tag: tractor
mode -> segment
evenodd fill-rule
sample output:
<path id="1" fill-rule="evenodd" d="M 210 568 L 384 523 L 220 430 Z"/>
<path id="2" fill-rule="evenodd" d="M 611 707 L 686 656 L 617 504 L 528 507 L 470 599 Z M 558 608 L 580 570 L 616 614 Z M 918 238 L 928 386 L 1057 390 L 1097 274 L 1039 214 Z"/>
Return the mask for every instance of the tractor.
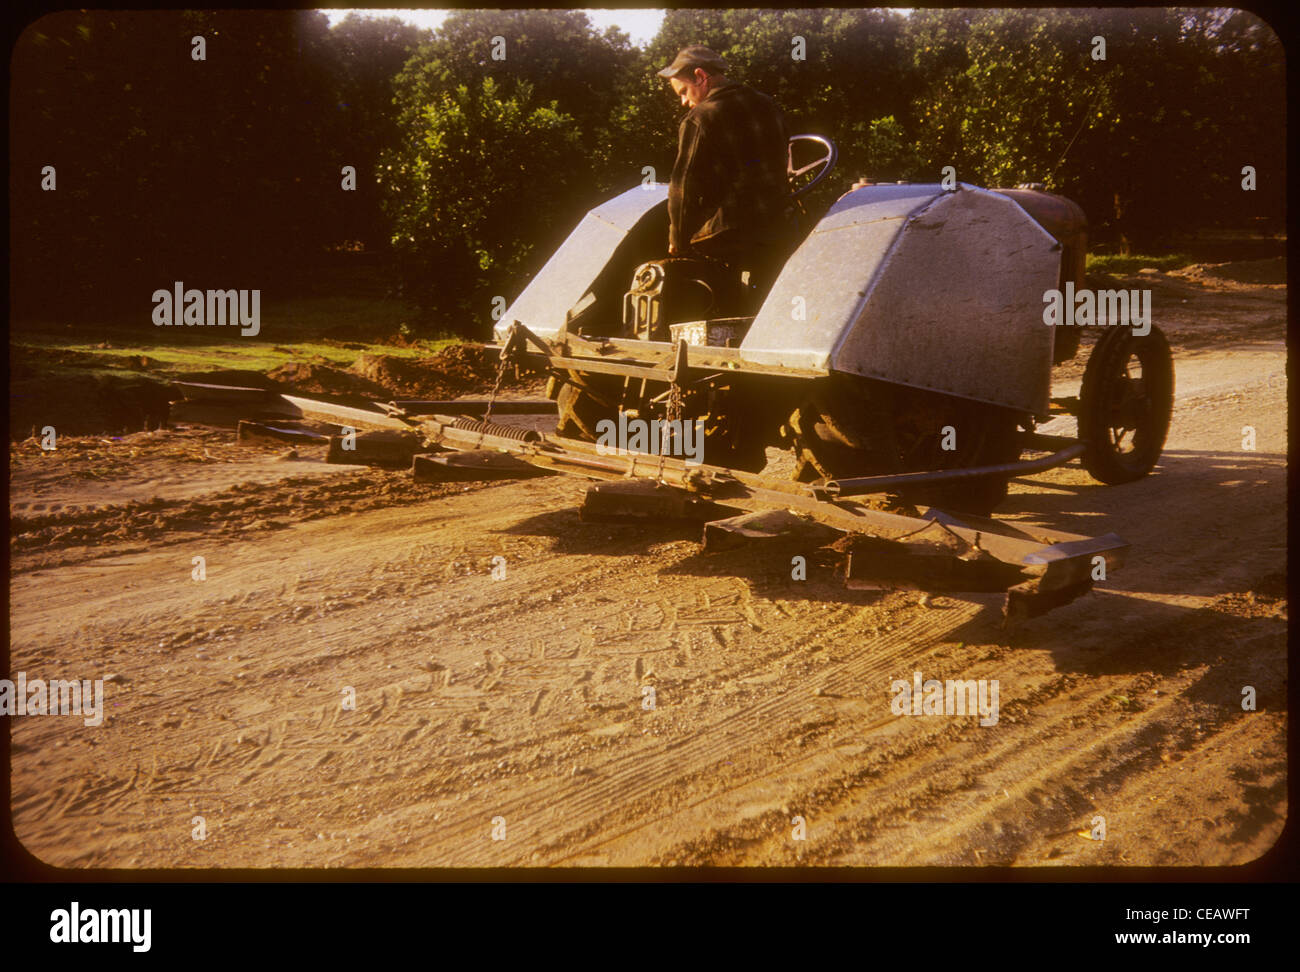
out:
<path id="1" fill-rule="evenodd" d="M 1090 353 L 1077 397 L 1051 397 L 1052 367 L 1077 355 L 1080 327 L 1044 323 L 1045 294 L 1084 288 L 1087 222 L 1079 205 L 1040 188 L 990 189 L 964 184 L 859 182 L 820 215 L 804 213 L 798 242 L 765 291 L 727 264 L 690 256 L 666 257 L 667 185 L 650 183 L 628 190 L 590 211 L 498 320 L 494 335 L 505 353 L 548 372 L 547 394 L 558 404 L 557 435 L 596 442 L 602 422 L 620 417 L 703 423 L 705 464 L 760 473 L 775 448 L 793 454 L 792 477 L 827 496 L 891 492 L 908 503 L 986 516 L 1005 499 L 1008 479 L 1079 457 L 1093 478 L 1110 485 L 1145 477 L 1160 457 L 1171 416 L 1175 377 L 1168 343 L 1156 326 L 1141 334 L 1125 320 L 1108 320 Z M 799 207 L 835 166 L 836 147 L 821 136 L 797 135 L 790 140 L 791 199 Z M 1036 426 L 1062 413 L 1077 416 L 1078 441 L 1037 433 Z M 1052 453 L 1046 460 L 1020 462 L 1025 450 Z"/>

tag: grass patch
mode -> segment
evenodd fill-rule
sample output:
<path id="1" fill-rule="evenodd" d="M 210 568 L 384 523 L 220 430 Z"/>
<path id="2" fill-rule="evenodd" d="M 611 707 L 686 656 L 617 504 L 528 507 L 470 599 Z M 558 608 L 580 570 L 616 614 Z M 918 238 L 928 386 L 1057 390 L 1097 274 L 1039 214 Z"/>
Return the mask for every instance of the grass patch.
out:
<path id="1" fill-rule="evenodd" d="M 306 362 L 348 370 L 364 352 L 409 359 L 430 357 L 463 338 L 448 335 L 412 340 L 405 346 L 372 342 L 404 332 L 414 313 L 411 307 L 397 300 L 351 297 L 308 297 L 264 303 L 257 336 L 241 336 L 237 327 L 156 327 L 147 312 L 105 320 L 92 330 L 50 320 L 17 322 L 10 331 L 11 348 L 74 352 L 86 356 L 85 370 L 140 371 L 125 362 L 126 357 L 143 355 L 149 359 L 148 371 L 158 374 L 230 370 L 245 370 L 264 373 L 287 363 Z"/>
<path id="2" fill-rule="evenodd" d="M 458 339 L 422 340 L 412 347 L 377 345 L 347 348 L 332 344 L 309 341 L 296 342 L 290 345 L 276 345 L 253 337 L 223 342 L 177 344 L 171 347 L 143 342 L 110 341 L 110 347 L 102 348 L 95 344 L 51 338 L 32 337 L 11 342 L 12 347 L 56 351 L 69 351 L 101 359 L 105 368 L 121 371 L 136 371 L 121 364 L 121 359 L 133 353 L 146 356 L 150 362 L 148 371 L 182 373 L 225 370 L 246 370 L 264 373 L 287 363 L 306 362 L 347 370 L 364 353 L 414 359 L 432 356 Z"/>
<path id="3" fill-rule="evenodd" d="M 1086 271 L 1115 275 L 1133 274 L 1143 269 L 1150 268 L 1163 271 L 1178 269 L 1196 262 L 1188 254 L 1180 253 L 1161 255 L 1141 255 L 1096 254 L 1088 253 L 1086 260 Z"/>

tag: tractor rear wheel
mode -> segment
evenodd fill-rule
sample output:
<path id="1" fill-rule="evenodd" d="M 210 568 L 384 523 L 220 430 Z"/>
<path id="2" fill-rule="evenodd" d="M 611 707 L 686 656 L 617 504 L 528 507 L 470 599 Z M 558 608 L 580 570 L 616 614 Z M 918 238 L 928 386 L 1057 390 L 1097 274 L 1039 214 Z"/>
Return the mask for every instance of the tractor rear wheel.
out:
<path id="1" fill-rule="evenodd" d="M 795 453 L 794 479 L 803 482 L 852 477 L 963 468 L 1012 462 L 1019 458 L 1019 417 L 1014 411 L 950 396 L 837 374 L 828 382 L 816 382 L 787 421 L 784 432 Z M 922 485 L 899 491 L 907 502 L 987 516 L 1006 496 L 1006 479 L 986 478 L 945 485 Z"/>
<path id="2" fill-rule="evenodd" d="M 956 469 L 1015 462 L 1020 457 L 1019 418 L 1017 413 L 1009 409 L 935 393 L 906 389 L 895 411 L 894 433 L 898 442 L 902 470 L 909 472 Z M 985 477 L 941 485 L 923 485 L 906 489 L 902 495 L 910 502 L 951 511 L 987 516 L 1005 499 L 1009 488 L 1007 478 Z"/>
<path id="3" fill-rule="evenodd" d="M 618 381 L 610 376 L 577 375 L 566 371 L 564 379 L 553 375 L 547 382 L 547 396 L 557 402 L 556 435 L 595 442 L 599 435 L 597 424 L 606 418 L 617 422 L 619 393 Z"/>

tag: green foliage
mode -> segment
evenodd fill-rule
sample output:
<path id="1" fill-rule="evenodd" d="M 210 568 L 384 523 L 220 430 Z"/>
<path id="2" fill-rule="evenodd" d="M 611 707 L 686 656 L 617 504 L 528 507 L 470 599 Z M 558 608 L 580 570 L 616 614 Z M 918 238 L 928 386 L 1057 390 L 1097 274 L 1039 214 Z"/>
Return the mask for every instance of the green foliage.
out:
<path id="1" fill-rule="evenodd" d="M 492 296 L 505 294 L 532 269 L 532 251 L 557 220 L 573 219 L 568 207 L 585 174 L 580 136 L 571 117 L 559 111 L 555 103 L 535 106 L 531 85 L 519 82 L 508 96 L 494 79 L 486 76 L 471 87 L 464 83 L 424 105 L 401 146 L 380 159 L 380 184 L 393 228 L 392 243 L 400 258 L 408 296 L 432 314 L 438 324 L 461 333 L 486 332 Z"/>
<path id="2" fill-rule="evenodd" d="M 915 144 L 907 135 L 905 128 L 892 114 L 866 123 L 854 123 L 849 129 L 849 137 L 840 153 L 844 175 L 855 174 L 875 182 L 925 178 L 931 174 L 922 171 L 922 160 Z"/>
<path id="3" fill-rule="evenodd" d="M 360 239 L 370 251 L 396 246 L 407 297 L 420 301 L 432 326 L 486 335 L 492 297 L 515 295 L 588 209 L 640 181 L 646 165 L 664 182 L 673 164 L 681 106 L 657 71 L 685 44 L 706 43 L 729 59 L 730 75 L 776 98 L 792 131 L 827 135 L 840 147 L 840 168 L 807 200 L 811 212 L 830 204 L 858 177 L 936 181 L 949 164 L 963 181 L 993 187 L 1039 180 L 1083 205 L 1094 241 L 1150 252 L 1189 230 L 1279 216 L 1285 211 L 1285 59 L 1276 34 L 1253 13 L 1225 8 L 934 9 L 668 10 L 659 34 L 641 51 L 617 30 L 597 31 L 580 10 L 458 10 L 432 33 L 386 18 L 349 17 L 331 29 L 320 11 L 61 11 L 38 20 L 18 39 L 11 62 L 11 273 L 15 308 L 97 315 L 110 303 L 139 310 L 141 295 L 169 282 L 288 288 L 328 251 Z M 58 166 L 58 193 L 43 192 L 36 174 L 48 163 Z M 184 38 L 207 37 L 208 60 L 196 63 Z M 341 166 L 357 167 L 357 191 L 340 192 Z M 1256 168 L 1258 189 L 1242 191 L 1242 166 Z M 1092 58 L 1093 37 L 1106 40 L 1106 60 Z"/>
<path id="4" fill-rule="evenodd" d="M 1086 260 L 1086 272 L 1091 273 L 1122 274 L 1132 274 L 1146 268 L 1167 271 L 1184 267 L 1194 262 L 1188 254 L 1178 253 L 1159 255 L 1132 254 L 1128 255 L 1095 254 L 1089 253 Z"/>
<path id="5" fill-rule="evenodd" d="M 514 95 L 516 85 L 528 85 L 537 104 L 556 103 L 584 133 L 595 134 L 607 125 L 622 96 L 619 84 L 637 58 L 626 36 L 618 31 L 598 33 L 581 11 L 549 10 L 507 10 L 503 11 L 464 11 L 451 14 L 428 43 L 422 46 L 397 78 L 397 104 L 403 124 L 439 95 L 464 84 L 475 90 L 481 81 L 492 77 L 506 97 Z M 499 60 L 492 56 L 498 50 L 505 55 Z"/>
<path id="6" fill-rule="evenodd" d="M 450 16 L 395 77 L 395 105 L 401 135 L 380 160 L 380 184 L 407 295 L 423 307 L 428 325 L 483 337 L 489 332 L 492 297 L 512 298 L 590 207 L 640 180 L 645 152 L 632 154 L 638 118 L 628 112 L 628 91 L 640 78 L 632 67 L 644 61 L 620 31 L 597 32 L 581 11 L 463 11 Z"/>
<path id="7" fill-rule="evenodd" d="M 942 165 L 955 165 L 960 179 L 989 187 L 1037 181 L 1078 201 L 1089 215 L 1093 234 L 1126 245 L 1164 245 L 1172 234 L 1281 201 L 1284 153 L 1282 116 L 1283 60 L 1275 36 L 1252 15 L 1237 12 L 1166 9 L 922 11 L 912 16 L 914 58 L 929 80 L 916 105 L 915 138 L 934 179 Z M 1239 183 L 1244 148 L 1275 176 L 1269 197 L 1241 192 Z M 1092 59 L 1093 37 L 1105 38 L 1106 60 Z"/>

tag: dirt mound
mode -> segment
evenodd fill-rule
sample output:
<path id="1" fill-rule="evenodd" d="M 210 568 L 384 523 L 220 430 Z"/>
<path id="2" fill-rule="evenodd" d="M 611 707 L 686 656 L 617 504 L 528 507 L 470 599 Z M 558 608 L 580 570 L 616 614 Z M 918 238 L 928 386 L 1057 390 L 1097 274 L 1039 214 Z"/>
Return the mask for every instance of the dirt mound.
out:
<path id="1" fill-rule="evenodd" d="M 268 371 L 265 375 L 286 390 L 300 392 L 342 395 L 357 395 L 369 397 L 387 397 L 390 393 L 383 385 L 354 373 L 324 365 L 307 362 L 290 362 Z"/>
<path id="2" fill-rule="evenodd" d="M 428 359 L 421 360 L 389 355 L 362 353 L 352 367 L 353 372 L 372 382 L 389 390 L 394 397 L 422 397 L 440 394 L 444 384 L 430 366 Z"/>
<path id="3" fill-rule="evenodd" d="M 420 398 L 452 397 L 474 392 L 487 392 L 491 387 L 496 376 L 497 360 L 495 353 L 472 344 L 456 344 L 447 347 L 432 357 L 418 358 L 367 353 L 359 356 L 351 371 L 367 380 L 387 389 L 397 397 Z M 517 383 L 509 373 L 502 387 Z"/>
<path id="4" fill-rule="evenodd" d="M 1174 273 L 1179 276 L 1195 279 L 1207 279 L 1227 281 L 1236 283 L 1273 286 L 1286 284 L 1286 257 L 1274 257 L 1276 258 L 1215 264 L 1207 263 L 1193 264 Z"/>
<path id="5" fill-rule="evenodd" d="M 16 379 L 10 382 L 10 439 L 21 440 L 51 425 L 59 435 L 121 434 L 160 427 L 166 422 L 171 394 L 166 384 L 140 376 L 120 377 L 99 375 L 61 378 L 48 376 Z"/>
<path id="6" fill-rule="evenodd" d="M 484 384 L 490 386 L 495 376 L 498 360 L 495 353 L 479 346 L 468 344 L 449 345 L 441 351 L 430 361 L 430 365 L 448 380 L 470 385 Z"/>
<path id="7" fill-rule="evenodd" d="M 348 371 L 314 363 L 298 362 L 282 365 L 268 372 L 266 377 L 287 388 L 302 392 L 353 395 L 375 398 L 440 398 L 487 391 L 495 378 L 497 358 L 493 353 L 471 344 L 450 345 L 432 357 L 413 358 L 408 356 L 362 353 Z"/>

